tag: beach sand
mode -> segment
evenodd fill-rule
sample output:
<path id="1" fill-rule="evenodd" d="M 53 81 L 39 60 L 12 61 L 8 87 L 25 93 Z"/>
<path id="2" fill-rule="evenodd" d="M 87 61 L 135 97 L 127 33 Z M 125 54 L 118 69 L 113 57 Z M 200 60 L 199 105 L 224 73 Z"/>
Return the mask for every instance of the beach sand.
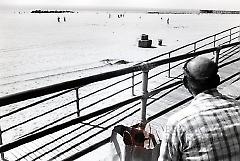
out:
<path id="1" fill-rule="evenodd" d="M 1 14 L 0 36 L 0 96 L 2 96 L 66 81 L 127 67 L 194 41 L 232 27 L 239 25 L 240 15 L 229 15 L 163 14 L 129 13 L 124 13 L 124 17 L 118 18 L 119 13 L 113 11 L 109 19 L 109 12 L 80 12 L 72 14 Z M 31 126 L 27 126 L 16 129 L 5 137 L 4 142 L 9 142 L 30 131 L 45 124 L 49 121 L 59 118 L 76 110 L 74 105 L 66 109 L 65 108 L 53 114 L 47 118 L 33 121 Z M 5 128 L 49 110 L 57 104 L 49 102 L 42 105 L 42 108 L 34 108 L 20 113 L 16 116 L 1 120 L 1 129 Z M 153 41 L 152 48 L 139 48 L 137 43 L 142 34 L 148 34 L 150 39 Z M 111 80 L 105 83 L 98 83 L 82 89 L 81 94 L 100 88 L 117 80 Z M 1 115 L 23 106 L 24 102 L 19 104 L 1 107 L 0 111 Z M 105 106 L 123 99 L 132 95 L 128 93 L 113 99 L 113 102 L 104 102 L 101 106 Z M 86 106 L 95 99 L 104 96 L 99 94 L 89 99 L 80 105 Z M 61 104 L 70 99 L 75 93 L 71 93 L 57 103 Z M 130 62 L 129 64 L 113 64 L 121 59 Z M 58 15 L 61 19 L 66 16 L 66 22 L 57 22 Z M 159 38 L 163 40 L 163 45 L 159 47 L 158 42 Z M 84 115 L 92 111 L 87 110 L 83 112 Z M 114 90 L 122 89 L 116 86 Z M 170 23 L 165 22 L 169 17 Z M 126 82 L 130 85 L 131 82 Z M 139 93 L 142 91 L 135 91 Z"/>

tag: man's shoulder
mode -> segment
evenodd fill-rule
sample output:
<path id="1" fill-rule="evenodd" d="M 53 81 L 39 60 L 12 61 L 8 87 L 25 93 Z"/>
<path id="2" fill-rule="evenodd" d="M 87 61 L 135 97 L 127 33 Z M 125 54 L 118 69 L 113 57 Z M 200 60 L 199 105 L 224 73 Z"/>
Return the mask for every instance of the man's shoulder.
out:
<path id="1" fill-rule="evenodd" d="M 184 124 L 185 121 L 190 119 L 199 113 L 200 108 L 199 107 L 197 102 L 195 101 L 192 102 L 186 107 L 180 110 L 169 117 L 168 122 L 168 123 L 173 125 L 174 124 Z"/>
<path id="2" fill-rule="evenodd" d="M 225 108 L 234 106 L 240 108 L 240 102 L 234 99 L 228 97 L 219 93 L 218 91 L 214 90 L 210 91 L 206 92 L 208 93 L 202 93 L 196 96 L 188 106 L 180 110 L 169 117 L 168 122 L 173 125 L 174 124 L 184 124 L 192 118 L 196 117 L 201 113 L 205 111 L 213 110 L 221 108 Z"/>

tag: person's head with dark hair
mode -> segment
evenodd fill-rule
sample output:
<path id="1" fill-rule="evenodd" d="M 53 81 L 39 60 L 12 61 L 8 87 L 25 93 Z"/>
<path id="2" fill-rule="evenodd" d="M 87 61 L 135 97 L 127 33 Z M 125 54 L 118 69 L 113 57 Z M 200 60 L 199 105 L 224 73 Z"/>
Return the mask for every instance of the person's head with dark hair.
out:
<path id="1" fill-rule="evenodd" d="M 219 75 L 217 74 L 218 72 L 218 68 L 217 64 L 210 59 L 207 58 L 202 56 L 198 56 L 186 62 L 183 68 L 184 75 L 183 82 L 184 85 L 189 91 L 193 96 L 195 96 L 200 93 L 206 90 L 213 89 L 211 88 L 215 88 L 219 85 L 220 81 Z"/>

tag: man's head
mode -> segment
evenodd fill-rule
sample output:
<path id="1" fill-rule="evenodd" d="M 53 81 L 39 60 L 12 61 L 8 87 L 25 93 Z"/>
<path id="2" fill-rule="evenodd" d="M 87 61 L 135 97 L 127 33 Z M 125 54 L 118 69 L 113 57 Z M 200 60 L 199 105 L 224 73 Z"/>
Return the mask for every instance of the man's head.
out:
<path id="1" fill-rule="evenodd" d="M 215 88 L 219 85 L 220 79 L 217 73 L 218 71 L 218 67 L 216 63 L 206 57 L 198 56 L 185 63 L 184 67 L 183 68 L 184 76 L 183 81 L 184 85 L 193 95 L 197 95 L 197 94 L 209 89 L 214 88 Z"/>

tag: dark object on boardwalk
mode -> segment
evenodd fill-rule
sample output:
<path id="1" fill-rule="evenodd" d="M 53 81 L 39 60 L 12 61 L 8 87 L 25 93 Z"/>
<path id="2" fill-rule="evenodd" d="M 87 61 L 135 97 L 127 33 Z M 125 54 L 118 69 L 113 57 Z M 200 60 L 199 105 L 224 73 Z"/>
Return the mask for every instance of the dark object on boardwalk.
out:
<path id="1" fill-rule="evenodd" d="M 142 34 L 141 39 L 140 41 L 139 39 L 138 46 L 138 47 L 147 48 L 151 48 L 152 44 L 152 40 L 148 40 L 148 35 L 144 34 Z"/>
<path id="2" fill-rule="evenodd" d="M 150 132 L 146 131 L 146 129 L 139 127 L 138 128 L 125 126 L 121 125 L 117 125 L 113 129 L 109 145 L 110 151 L 110 153 L 105 160 L 108 161 L 118 160 L 123 161 L 157 161 L 159 156 L 161 142 L 157 139 L 157 135 L 152 134 L 152 132 L 149 128 Z"/>

